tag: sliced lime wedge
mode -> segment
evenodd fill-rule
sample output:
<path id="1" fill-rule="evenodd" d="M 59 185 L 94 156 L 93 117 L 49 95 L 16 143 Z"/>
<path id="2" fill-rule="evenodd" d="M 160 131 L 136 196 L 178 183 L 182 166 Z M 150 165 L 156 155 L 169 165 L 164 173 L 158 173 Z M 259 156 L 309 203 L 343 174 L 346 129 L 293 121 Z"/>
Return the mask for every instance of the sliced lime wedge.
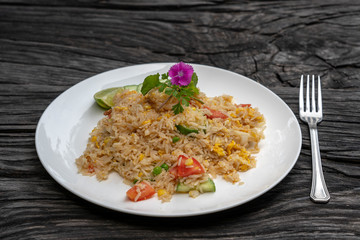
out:
<path id="1" fill-rule="evenodd" d="M 113 100 L 113 99 L 116 94 L 121 92 L 125 90 L 124 89 L 123 87 L 117 87 L 113 88 L 110 88 L 102 90 L 98 92 L 94 95 L 94 98 L 97 104 L 101 107 L 107 109 L 109 109 L 114 105 Z"/>
<path id="2" fill-rule="evenodd" d="M 95 92 L 94 98 L 97 104 L 101 107 L 105 109 L 109 109 L 114 106 L 113 100 L 114 96 L 118 93 L 120 93 L 126 89 L 130 90 L 134 90 L 138 92 L 140 92 L 142 85 L 143 84 L 138 84 L 140 85 L 126 85 L 128 86 L 110 88 L 102 90 L 96 93 Z"/>

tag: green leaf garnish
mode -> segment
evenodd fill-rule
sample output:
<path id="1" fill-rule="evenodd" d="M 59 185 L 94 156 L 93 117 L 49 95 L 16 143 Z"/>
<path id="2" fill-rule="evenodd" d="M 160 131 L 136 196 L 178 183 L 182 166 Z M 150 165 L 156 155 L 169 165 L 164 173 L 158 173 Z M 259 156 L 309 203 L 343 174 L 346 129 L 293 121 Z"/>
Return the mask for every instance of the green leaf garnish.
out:
<path id="1" fill-rule="evenodd" d="M 163 80 L 168 79 L 168 73 L 165 73 L 161 75 L 161 76 Z"/>
<path id="2" fill-rule="evenodd" d="M 192 92 L 193 90 L 195 94 L 198 94 L 199 92 L 198 88 L 196 87 L 198 82 L 198 78 L 196 73 L 194 72 L 192 76 L 192 79 L 189 85 L 188 86 L 190 90 L 191 88 Z"/>
<path id="3" fill-rule="evenodd" d="M 174 92 L 175 94 L 175 90 L 171 88 L 166 88 L 165 90 L 165 94 L 169 95 L 173 95 Z"/>
<path id="4" fill-rule="evenodd" d="M 182 107 L 180 102 L 178 102 L 178 103 L 172 106 L 172 109 L 175 115 L 183 112 L 184 110 L 184 108 Z"/>
<path id="5" fill-rule="evenodd" d="M 146 77 L 143 83 L 143 85 L 141 89 L 141 93 L 144 95 L 145 95 L 152 89 L 158 86 L 160 82 L 159 79 L 159 73 L 158 73 L 154 75 L 150 75 Z"/>

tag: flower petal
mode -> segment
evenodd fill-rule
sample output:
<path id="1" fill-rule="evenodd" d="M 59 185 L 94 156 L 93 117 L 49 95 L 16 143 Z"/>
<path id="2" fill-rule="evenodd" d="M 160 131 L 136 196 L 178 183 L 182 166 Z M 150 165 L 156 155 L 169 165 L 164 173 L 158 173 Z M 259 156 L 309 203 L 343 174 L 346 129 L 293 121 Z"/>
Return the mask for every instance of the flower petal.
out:
<path id="1" fill-rule="evenodd" d="M 187 86 L 191 81 L 192 76 L 194 71 L 191 65 L 183 63 L 184 62 L 179 62 L 179 63 L 172 66 L 169 71 L 169 75 L 171 78 L 171 83 L 174 85 L 183 86 Z"/>

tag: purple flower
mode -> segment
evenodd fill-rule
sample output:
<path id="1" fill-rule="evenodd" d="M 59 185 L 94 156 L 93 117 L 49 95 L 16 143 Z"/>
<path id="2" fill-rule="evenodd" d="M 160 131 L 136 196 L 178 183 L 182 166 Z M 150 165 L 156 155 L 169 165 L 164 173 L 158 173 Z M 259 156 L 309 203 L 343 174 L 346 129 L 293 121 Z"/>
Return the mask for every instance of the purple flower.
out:
<path id="1" fill-rule="evenodd" d="M 176 64 L 171 67 L 168 73 L 171 78 L 171 83 L 174 85 L 182 86 L 186 86 L 191 82 L 192 76 L 194 71 L 191 65 L 186 64 L 182 62 Z"/>

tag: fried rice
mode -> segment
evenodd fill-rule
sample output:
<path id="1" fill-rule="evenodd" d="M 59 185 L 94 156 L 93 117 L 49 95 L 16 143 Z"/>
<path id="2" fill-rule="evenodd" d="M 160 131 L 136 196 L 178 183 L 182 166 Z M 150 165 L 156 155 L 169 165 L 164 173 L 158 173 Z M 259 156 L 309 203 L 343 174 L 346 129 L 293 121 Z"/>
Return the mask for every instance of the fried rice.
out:
<path id="1" fill-rule="evenodd" d="M 204 104 L 197 101 L 190 102 L 190 105 L 184 108 L 184 112 L 176 115 L 172 112 L 171 107 L 176 101 L 170 101 L 159 109 L 168 96 L 154 89 L 144 96 L 136 91 L 125 90 L 114 97 L 114 107 L 105 112 L 105 117 L 101 119 L 91 133 L 84 154 L 75 160 L 80 173 L 84 175 L 95 176 L 99 181 L 107 179 L 111 172 L 116 172 L 123 178 L 125 183 L 131 186 L 136 182 L 145 180 L 154 188 L 157 193 L 158 198 L 164 202 L 169 201 L 176 192 L 176 187 L 179 181 L 190 186 L 195 186 L 219 175 L 231 183 L 241 183 L 239 172 L 243 172 L 256 167 L 256 160 L 254 154 L 259 153 L 259 141 L 264 138 L 265 118 L 257 109 L 248 104 L 235 104 L 232 96 L 226 95 L 210 98 L 201 92 L 197 96 Z M 177 164 L 179 155 L 194 157 L 201 165 L 205 169 L 205 173 L 193 175 L 178 179 L 169 171 L 163 171 L 155 176 L 152 171 L 156 167 L 165 164 L 171 167 Z M 179 132 L 177 125 L 185 126 L 190 129 L 195 129 L 198 131 L 185 135 Z M 215 111 L 221 113 L 226 117 L 210 117 Z M 200 192 L 195 190 L 188 193 L 192 197 L 197 197 Z"/>

